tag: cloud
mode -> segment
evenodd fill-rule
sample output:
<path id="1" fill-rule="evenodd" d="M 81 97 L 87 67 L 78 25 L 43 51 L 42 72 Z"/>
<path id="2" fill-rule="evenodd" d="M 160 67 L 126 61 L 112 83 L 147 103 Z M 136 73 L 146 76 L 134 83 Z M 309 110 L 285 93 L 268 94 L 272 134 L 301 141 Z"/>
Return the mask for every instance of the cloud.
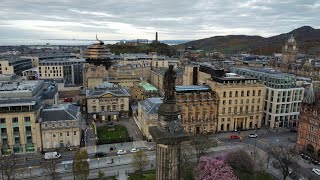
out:
<path id="1" fill-rule="evenodd" d="M 155 31 L 159 31 L 159 39 L 196 39 L 210 37 L 218 35 L 239 34 L 270 36 L 290 31 L 298 27 L 305 25 L 309 25 L 319 29 L 320 20 L 317 15 L 320 9 L 320 0 L 245 0 L 183 0 L 122 0 L 121 2 L 110 0 L 99 1 L 77 0 L 21 0 L 17 1 L 7 0 L 2 0 L 0 15 L 0 39 L 21 38 L 35 39 L 44 38 L 61 38 L 94 39 L 97 32 L 101 39 L 133 39 L 142 38 L 153 39 Z"/>

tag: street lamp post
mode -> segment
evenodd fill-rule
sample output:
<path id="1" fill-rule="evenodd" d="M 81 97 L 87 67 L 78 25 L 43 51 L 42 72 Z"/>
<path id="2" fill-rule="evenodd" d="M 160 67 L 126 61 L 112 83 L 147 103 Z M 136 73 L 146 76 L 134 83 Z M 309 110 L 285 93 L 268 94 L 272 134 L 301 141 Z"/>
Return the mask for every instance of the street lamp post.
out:
<path id="1" fill-rule="evenodd" d="M 30 178 L 32 176 L 31 171 L 32 168 L 29 164 L 29 166 Z"/>

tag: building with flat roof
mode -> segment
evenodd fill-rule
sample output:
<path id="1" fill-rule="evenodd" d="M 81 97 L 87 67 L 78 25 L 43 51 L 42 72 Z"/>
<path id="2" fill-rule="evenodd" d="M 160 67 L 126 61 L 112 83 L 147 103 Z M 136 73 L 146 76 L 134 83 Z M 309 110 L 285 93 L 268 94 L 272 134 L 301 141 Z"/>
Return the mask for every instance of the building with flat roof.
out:
<path id="1" fill-rule="evenodd" d="M 80 147 L 81 129 L 81 114 L 78 107 L 70 104 L 59 104 L 61 105 L 46 106 L 41 112 L 40 117 L 39 123 L 40 121 L 41 134 L 43 145 L 43 150 L 46 151 L 68 148 L 73 147 Z"/>
<path id="2" fill-rule="evenodd" d="M 14 82 L 0 83 L 0 132 L 1 130 L 0 139 L 0 144 L 1 154 L 21 153 L 32 152 L 40 152 L 42 149 L 42 145 L 39 121 L 39 115 L 45 101 L 53 104 L 58 101 L 58 90 L 57 85 L 58 84 L 40 81 L 24 81 L 20 82 Z"/>
<path id="3" fill-rule="evenodd" d="M 227 73 L 223 76 L 215 76 L 211 79 L 206 81 L 206 84 L 209 85 L 216 94 L 216 95 L 219 100 L 217 114 L 218 114 L 217 123 L 217 132 L 231 131 L 244 130 L 260 128 L 261 124 L 263 105 L 264 90 L 264 86 L 258 83 L 256 78 L 250 77 L 246 77 L 242 76 L 232 73 Z"/>
<path id="4" fill-rule="evenodd" d="M 2 74 L 6 75 L 10 75 L 14 74 L 18 75 L 22 75 L 22 71 L 32 68 L 32 63 L 31 58 L 23 58 L 15 56 L 11 56 L 9 57 L 0 57 L 0 75 Z"/>
<path id="5" fill-rule="evenodd" d="M 256 78 L 265 85 L 264 107 L 263 122 L 266 126 L 273 128 L 282 127 L 296 127 L 300 112 L 301 104 L 303 97 L 304 88 L 296 86 L 296 80 L 295 76 L 290 74 L 284 73 L 268 68 L 263 69 L 251 68 L 246 68 L 232 67 L 231 71 L 240 75 L 244 75 Z"/>
<path id="6" fill-rule="evenodd" d="M 187 133 L 191 134 L 191 135 L 203 133 L 213 133 L 217 131 L 217 118 L 218 104 L 219 100 L 215 92 L 212 91 L 210 86 L 201 86 L 191 85 L 189 86 L 176 86 L 175 89 L 176 97 L 176 101 L 177 105 L 181 108 L 181 125 Z"/>
<path id="7" fill-rule="evenodd" d="M 38 78 L 36 79 L 50 80 L 54 80 L 58 82 L 62 82 L 66 85 L 82 85 L 83 83 L 83 71 L 84 67 L 85 59 L 80 59 L 72 58 L 64 59 L 59 58 L 55 59 L 48 59 L 40 61 L 38 67 L 37 66 Z"/>

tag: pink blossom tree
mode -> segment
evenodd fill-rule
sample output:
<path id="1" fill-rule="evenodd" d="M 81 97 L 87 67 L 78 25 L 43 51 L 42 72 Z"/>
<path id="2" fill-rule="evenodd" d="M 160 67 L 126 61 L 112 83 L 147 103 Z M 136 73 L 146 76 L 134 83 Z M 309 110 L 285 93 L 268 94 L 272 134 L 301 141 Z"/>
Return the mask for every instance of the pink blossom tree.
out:
<path id="1" fill-rule="evenodd" d="M 223 157 L 201 157 L 198 165 L 196 169 L 197 173 L 196 171 L 197 177 L 196 175 L 196 180 L 235 180 L 239 179 L 234 175 L 234 173 L 232 169 L 229 165 L 224 162 L 225 157 L 221 156 Z"/>

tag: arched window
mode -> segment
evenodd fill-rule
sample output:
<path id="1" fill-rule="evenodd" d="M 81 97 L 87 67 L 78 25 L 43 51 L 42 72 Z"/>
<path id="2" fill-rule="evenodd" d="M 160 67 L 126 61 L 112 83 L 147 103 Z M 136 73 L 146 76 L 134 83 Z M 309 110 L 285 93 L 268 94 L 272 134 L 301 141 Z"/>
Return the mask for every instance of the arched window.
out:
<path id="1" fill-rule="evenodd" d="M 221 131 L 224 131 L 224 124 L 221 124 Z"/>
<path id="2" fill-rule="evenodd" d="M 308 144 L 307 147 L 307 152 L 311 154 L 315 153 L 314 152 L 314 147 L 310 144 Z"/>

